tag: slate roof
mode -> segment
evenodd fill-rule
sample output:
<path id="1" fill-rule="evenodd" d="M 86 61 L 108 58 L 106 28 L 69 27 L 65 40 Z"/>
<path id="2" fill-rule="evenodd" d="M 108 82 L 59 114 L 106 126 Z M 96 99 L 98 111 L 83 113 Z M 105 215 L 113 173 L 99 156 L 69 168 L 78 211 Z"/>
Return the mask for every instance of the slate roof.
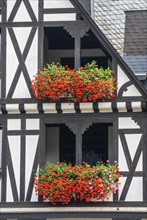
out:
<path id="1" fill-rule="evenodd" d="M 145 80 L 147 72 L 147 55 L 124 55 L 123 58 L 128 65 L 137 76 L 140 80 Z"/>
<path id="2" fill-rule="evenodd" d="M 117 51 L 121 54 L 123 54 L 124 44 L 125 24 L 126 15 L 125 12 L 128 11 L 147 10 L 147 1 L 145 0 L 93 0 L 93 10 L 94 10 L 93 14 L 93 18 L 96 22 L 102 31 L 105 35 L 110 41 Z"/>

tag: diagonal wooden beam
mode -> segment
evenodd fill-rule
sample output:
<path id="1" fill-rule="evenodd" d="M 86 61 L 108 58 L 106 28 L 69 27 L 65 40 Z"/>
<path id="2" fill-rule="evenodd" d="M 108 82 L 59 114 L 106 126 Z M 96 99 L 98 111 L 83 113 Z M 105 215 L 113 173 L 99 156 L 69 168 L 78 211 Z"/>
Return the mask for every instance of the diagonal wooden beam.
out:
<path id="1" fill-rule="evenodd" d="M 25 61 L 27 57 L 32 43 L 37 29 L 36 27 L 33 27 L 28 38 L 26 45 L 24 49 L 23 54 L 21 54 L 20 47 L 19 49 L 18 43 L 15 36 L 13 29 L 11 27 L 11 31 L 9 28 L 9 33 L 12 40 L 12 42 L 14 46 L 15 51 L 19 61 L 21 61 L 20 62 L 17 69 L 12 83 L 10 87 L 9 91 L 7 95 L 7 98 L 12 98 L 14 92 L 19 78 L 22 70 L 23 72 L 24 77 L 26 80 L 26 82 L 31 95 L 30 84 L 31 80 L 30 79 L 28 72 L 25 65 Z"/>
<path id="2" fill-rule="evenodd" d="M 31 6 L 29 1 L 27 0 L 23 0 L 23 1 L 25 5 L 27 10 L 30 17 L 33 22 L 37 22 L 37 20 L 33 10 Z"/>
<path id="3" fill-rule="evenodd" d="M 38 143 L 35 156 L 33 165 L 31 174 L 30 179 L 30 180 L 27 193 L 26 196 L 26 201 L 30 201 L 31 199 L 32 194 L 34 185 L 34 175 L 37 171 L 38 163 L 38 158 L 39 146 L 41 146 L 40 136 L 38 142 Z"/>
<path id="4" fill-rule="evenodd" d="M 11 156 L 10 149 L 8 141 L 8 138 L 7 141 L 7 162 L 10 178 L 10 179 L 12 190 L 13 197 L 15 202 L 19 201 L 18 192 L 16 184 L 16 181 L 13 167 L 12 160 Z"/>
<path id="5" fill-rule="evenodd" d="M 124 153 L 128 167 L 129 171 L 130 170 L 132 162 L 132 161 L 128 147 L 126 139 L 124 134 L 120 134 L 120 138 L 122 145 Z"/>
<path id="6" fill-rule="evenodd" d="M 7 22 L 12 22 L 13 21 L 18 10 L 22 1 L 23 0 L 19 0 L 18 2 L 17 0 L 12 10 Z"/>
<path id="7" fill-rule="evenodd" d="M 125 183 L 124 187 L 122 191 L 122 193 L 120 197 L 120 200 L 124 201 L 128 192 L 129 188 L 131 184 L 131 182 L 133 178 L 138 162 L 140 158 L 140 156 L 143 150 L 142 138 L 142 136 L 137 150 L 133 161 L 130 168 L 128 176 Z"/>

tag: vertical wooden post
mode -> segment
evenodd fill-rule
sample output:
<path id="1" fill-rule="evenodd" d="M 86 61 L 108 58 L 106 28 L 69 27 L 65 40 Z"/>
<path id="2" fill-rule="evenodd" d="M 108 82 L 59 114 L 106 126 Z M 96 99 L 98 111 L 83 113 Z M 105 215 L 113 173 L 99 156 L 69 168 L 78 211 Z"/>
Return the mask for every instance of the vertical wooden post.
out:
<path id="1" fill-rule="evenodd" d="M 43 52 L 44 48 L 44 29 L 41 25 L 38 29 L 38 68 L 41 68 L 39 69 L 43 68 L 44 50 Z M 38 4 L 39 10 L 39 21 L 42 22 L 43 20 L 43 0 L 39 0 Z"/>
<path id="2" fill-rule="evenodd" d="M 76 164 L 81 164 L 82 162 L 82 137 L 81 130 L 78 126 L 77 128 L 76 137 Z"/>
<path id="3" fill-rule="evenodd" d="M 74 50 L 75 48 L 74 58 L 75 62 L 74 63 L 74 68 L 77 69 L 80 67 L 81 63 L 81 39 L 86 33 L 89 29 L 89 28 L 85 22 L 83 21 L 79 21 L 79 20 L 76 22 L 77 23 L 71 26 L 67 26 L 69 25 L 64 26 L 64 28 L 72 37 L 73 39 L 74 37 Z"/>
<path id="4" fill-rule="evenodd" d="M 75 52 L 74 57 L 75 61 L 74 64 L 74 68 L 77 69 L 80 67 L 81 63 L 81 39 L 79 33 L 79 31 L 76 31 L 76 34 L 74 40 L 75 38 Z"/>

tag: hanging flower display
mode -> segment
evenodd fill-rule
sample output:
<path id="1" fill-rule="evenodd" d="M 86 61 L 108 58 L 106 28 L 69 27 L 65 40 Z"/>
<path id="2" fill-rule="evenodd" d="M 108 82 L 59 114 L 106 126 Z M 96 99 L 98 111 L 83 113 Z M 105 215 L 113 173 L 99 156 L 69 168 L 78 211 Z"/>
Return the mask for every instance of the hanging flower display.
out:
<path id="1" fill-rule="evenodd" d="M 97 67 L 96 60 L 91 62 L 84 66 L 86 67 L 81 67 L 76 71 L 73 69 L 69 69 L 68 66 L 63 66 L 59 64 L 48 64 L 41 70 L 35 75 L 31 85 L 33 95 L 37 99 L 49 99 L 50 102 L 54 102 L 59 101 L 63 98 L 70 102 L 95 102 L 98 100 L 102 100 L 111 99 L 115 97 L 114 93 L 116 89 L 116 83 L 111 71 L 110 68 L 105 69 Z"/>
<path id="2" fill-rule="evenodd" d="M 44 168 L 40 168 L 39 172 L 35 175 L 35 190 L 38 195 L 42 195 L 44 200 L 51 202 L 54 205 L 61 203 L 62 204 L 68 204 L 72 200 L 77 201 L 94 202 L 103 201 L 107 199 L 111 193 L 116 193 L 118 188 L 119 184 L 118 180 L 120 176 L 118 169 L 117 163 L 111 165 L 108 163 L 103 163 L 101 162 L 92 167 L 86 163 L 83 163 L 83 165 L 77 165 L 73 166 L 70 164 L 62 163 L 54 164 L 48 163 Z"/>

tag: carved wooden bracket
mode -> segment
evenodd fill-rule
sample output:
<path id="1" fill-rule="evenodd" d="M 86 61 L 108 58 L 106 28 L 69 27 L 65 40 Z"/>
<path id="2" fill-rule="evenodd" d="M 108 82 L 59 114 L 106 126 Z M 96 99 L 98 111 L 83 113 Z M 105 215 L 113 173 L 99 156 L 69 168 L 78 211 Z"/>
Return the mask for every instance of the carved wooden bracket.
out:
<path id="1" fill-rule="evenodd" d="M 79 124 L 73 123 L 66 123 L 66 127 L 67 125 L 69 129 L 76 135 L 78 131 L 80 135 L 81 133 L 81 135 L 84 134 L 85 131 L 89 129 L 88 128 L 93 124 L 90 122 L 84 122 L 86 123 L 82 123 L 82 125 L 78 123 Z"/>
<path id="2" fill-rule="evenodd" d="M 142 128 L 142 118 L 134 117 L 133 115 L 132 120 L 134 120 L 135 123 L 141 128 Z"/>
<path id="3" fill-rule="evenodd" d="M 81 39 L 86 33 L 87 31 L 88 33 L 89 28 L 85 22 L 83 21 L 79 23 L 78 23 L 75 25 L 68 25 L 64 26 L 64 28 L 67 32 L 68 33 L 73 37 L 71 38 L 76 38 L 78 35 Z"/>
<path id="4" fill-rule="evenodd" d="M 76 135 L 77 131 L 77 125 L 73 123 L 66 123 L 66 125 L 73 133 L 74 134 Z"/>
<path id="5" fill-rule="evenodd" d="M 93 124 L 90 122 L 86 122 L 82 124 L 81 129 L 81 134 L 84 134 L 85 131 L 89 129 L 89 127 Z"/>

